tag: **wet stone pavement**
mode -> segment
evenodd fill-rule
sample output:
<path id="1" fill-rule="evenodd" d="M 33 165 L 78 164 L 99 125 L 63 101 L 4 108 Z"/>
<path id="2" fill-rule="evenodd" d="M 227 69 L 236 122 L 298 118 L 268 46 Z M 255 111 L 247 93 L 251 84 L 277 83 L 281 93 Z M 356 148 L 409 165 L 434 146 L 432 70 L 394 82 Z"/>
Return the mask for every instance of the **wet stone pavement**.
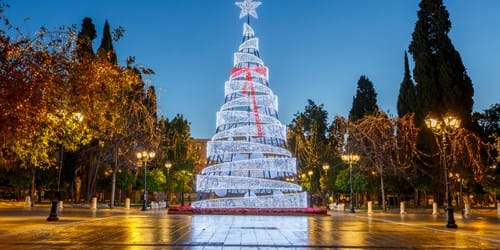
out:
<path id="1" fill-rule="evenodd" d="M 60 223 L 44 223 L 47 210 L 19 213 L 0 211 L 0 249 L 188 249 L 319 249 L 323 248 L 364 249 L 500 249 L 500 221 L 497 217 L 466 219 L 457 218 L 458 230 L 450 230 L 443 227 L 444 216 L 435 217 L 428 215 L 399 215 L 389 214 L 368 216 L 364 213 L 353 214 L 333 213 L 327 216 L 246 216 L 224 215 L 168 215 L 165 211 L 157 212 L 109 212 L 93 213 L 86 211 L 63 210 Z"/>

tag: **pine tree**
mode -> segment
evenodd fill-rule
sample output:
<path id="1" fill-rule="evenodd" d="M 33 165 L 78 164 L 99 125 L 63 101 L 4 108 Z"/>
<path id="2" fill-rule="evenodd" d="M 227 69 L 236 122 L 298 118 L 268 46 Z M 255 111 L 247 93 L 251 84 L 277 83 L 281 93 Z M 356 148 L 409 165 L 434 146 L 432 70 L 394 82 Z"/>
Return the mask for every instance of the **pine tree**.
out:
<path id="1" fill-rule="evenodd" d="M 112 40 L 112 38 L 108 21 L 106 20 L 103 30 L 103 36 L 101 42 L 101 44 L 98 50 L 98 55 L 105 58 L 112 63 L 116 64 L 117 62 L 117 57 L 113 47 Z"/>
<path id="2" fill-rule="evenodd" d="M 349 117 L 351 121 L 356 121 L 362 118 L 367 115 L 374 114 L 378 111 L 377 100 L 377 95 L 373 86 L 373 84 L 366 76 L 362 75 L 358 81 L 358 85 L 356 94 L 353 100 L 353 104 L 350 113 Z"/>
<path id="3" fill-rule="evenodd" d="M 411 78 L 408 59 L 407 53 L 405 51 L 404 58 L 404 77 L 402 82 L 400 88 L 397 105 L 398 117 L 402 117 L 407 114 L 415 112 L 416 104 L 416 99 L 415 86 Z"/>
<path id="4" fill-rule="evenodd" d="M 92 45 L 93 40 L 97 37 L 95 27 L 93 23 L 92 24 L 92 19 L 86 16 L 83 20 L 82 24 L 82 28 L 77 37 L 77 55 L 80 60 L 94 55 L 94 53 Z"/>
<path id="5" fill-rule="evenodd" d="M 412 37 L 412 41 L 409 50 L 413 57 L 415 62 L 414 73 L 414 78 L 416 82 L 417 102 L 416 117 L 417 125 L 422 126 L 423 120 L 428 113 L 433 113 L 439 115 L 443 115 L 449 111 L 461 118 L 464 125 L 468 127 L 470 124 L 473 102 L 473 94 L 474 92 L 471 80 L 467 74 L 459 54 L 455 49 L 448 35 L 451 28 L 451 23 L 449 19 L 449 14 L 444 5 L 442 0 L 422 0 L 419 5 L 420 9 L 417 14 L 418 18 Z"/>

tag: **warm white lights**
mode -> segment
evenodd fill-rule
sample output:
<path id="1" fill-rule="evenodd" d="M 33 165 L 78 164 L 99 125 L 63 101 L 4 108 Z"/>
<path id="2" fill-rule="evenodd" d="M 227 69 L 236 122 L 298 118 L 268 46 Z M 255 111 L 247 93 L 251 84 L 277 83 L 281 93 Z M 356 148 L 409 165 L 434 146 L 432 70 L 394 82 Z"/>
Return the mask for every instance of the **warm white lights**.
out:
<path id="1" fill-rule="evenodd" d="M 139 159 L 143 159 L 147 161 L 148 160 L 153 159 L 155 156 L 155 152 L 151 151 L 147 152 L 149 151 L 141 151 L 136 153 L 136 157 Z"/>
<path id="2" fill-rule="evenodd" d="M 360 157 L 361 156 L 354 154 L 343 154 L 345 155 L 341 155 L 341 159 L 347 164 L 357 164 L 358 161 L 359 163 Z"/>
<path id="3" fill-rule="evenodd" d="M 427 127 L 436 133 L 447 133 L 457 129 L 460 128 L 461 122 L 461 120 L 457 117 L 451 114 L 447 114 L 442 117 L 442 119 L 439 119 L 430 115 L 428 115 L 425 119 L 425 123 Z"/>

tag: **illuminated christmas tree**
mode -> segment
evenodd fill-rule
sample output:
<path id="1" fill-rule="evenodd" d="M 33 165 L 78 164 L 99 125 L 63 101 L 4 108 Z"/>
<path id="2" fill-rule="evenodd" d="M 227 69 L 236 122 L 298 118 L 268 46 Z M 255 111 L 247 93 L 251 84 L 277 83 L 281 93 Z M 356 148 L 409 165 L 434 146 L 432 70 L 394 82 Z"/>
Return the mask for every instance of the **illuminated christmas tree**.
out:
<path id="1" fill-rule="evenodd" d="M 259 41 L 250 25 L 250 16 L 257 18 L 257 14 L 255 10 L 261 3 L 250 0 L 235 3 L 241 10 L 240 18 L 247 17 L 247 21 L 243 26 L 243 40 L 239 48 L 238 52 L 234 53 L 234 63 L 229 79 L 225 84 L 225 101 L 217 115 L 216 133 L 207 144 L 207 165 L 197 177 L 196 182 L 196 188 L 199 198 L 192 206 L 198 208 L 303 208 L 307 207 L 307 195 L 296 182 L 296 160 L 286 148 L 286 128 L 278 119 L 278 100 L 269 87 L 269 72 L 259 54 Z"/>

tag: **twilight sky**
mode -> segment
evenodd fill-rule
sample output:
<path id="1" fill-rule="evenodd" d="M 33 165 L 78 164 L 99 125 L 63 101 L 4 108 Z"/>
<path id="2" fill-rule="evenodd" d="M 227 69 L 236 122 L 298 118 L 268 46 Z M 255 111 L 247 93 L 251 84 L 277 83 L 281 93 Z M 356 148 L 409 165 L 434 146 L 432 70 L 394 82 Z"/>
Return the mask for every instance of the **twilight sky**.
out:
<path id="1" fill-rule="evenodd" d="M 384 110 L 396 115 L 396 101 L 403 74 L 403 53 L 408 48 L 416 19 L 419 0 L 260 0 L 264 3 L 257 9 L 260 18 L 251 22 L 260 41 L 260 50 L 263 60 L 270 69 L 270 86 L 279 98 L 280 120 L 287 125 L 296 112 L 303 110 L 308 98 L 324 104 L 331 118 L 336 114 L 347 115 L 351 106 L 357 80 L 361 74 L 367 75 L 373 82 L 378 95 L 378 104 Z M 240 44 L 243 20 L 239 20 L 239 8 L 234 5 L 234 0 L 157 0 L 143 1 L 121 0 L 95 0 L 79 1 L 57 0 L 44 1 L 36 0 L 6 0 L 11 6 L 4 14 L 25 32 L 33 33 L 42 25 L 52 29 L 62 25 L 81 24 L 81 20 L 87 16 L 94 20 L 98 34 L 94 48 L 99 46 L 104 23 L 107 18 L 112 28 L 119 25 L 125 28 L 125 37 L 115 45 L 120 63 L 124 64 L 126 57 L 132 55 L 142 64 L 155 70 L 156 74 L 148 79 L 157 89 L 160 113 L 169 117 L 181 112 L 191 123 L 193 137 L 211 137 L 215 130 L 215 115 L 224 101 L 224 82 L 229 76 L 233 54 Z M 500 101 L 500 84 L 498 76 L 500 69 L 500 0 L 463 1 L 455 0 L 445 0 L 453 26 L 450 35 L 473 81 L 475 90 L 474 110 L 482 110 Z"/>

